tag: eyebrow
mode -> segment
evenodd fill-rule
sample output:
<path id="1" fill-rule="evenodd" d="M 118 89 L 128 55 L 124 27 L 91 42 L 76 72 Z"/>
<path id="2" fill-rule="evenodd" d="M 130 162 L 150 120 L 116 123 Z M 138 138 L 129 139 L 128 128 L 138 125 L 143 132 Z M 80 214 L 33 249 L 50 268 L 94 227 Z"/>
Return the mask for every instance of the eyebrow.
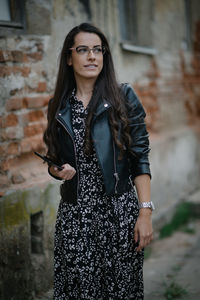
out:
<path id="1" fill-rule="evenodd" d="M 84 45 L 79 45 L 75 48 L 80 47 L 88 47 L 90 46 Z M 93 46 L 93 48 L 98 47 L 102 47 L 102 45 L 97 45 Z"/>

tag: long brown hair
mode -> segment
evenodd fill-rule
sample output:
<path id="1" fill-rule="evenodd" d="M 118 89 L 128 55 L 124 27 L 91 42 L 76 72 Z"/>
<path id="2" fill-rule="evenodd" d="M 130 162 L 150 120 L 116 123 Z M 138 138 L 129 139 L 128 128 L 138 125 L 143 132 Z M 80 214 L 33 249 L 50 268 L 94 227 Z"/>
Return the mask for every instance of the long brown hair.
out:
<path id="1" fill-rule="evenodd" d="M 71 54 L 69 49 L 73 47 L 75 37 L 78 33 L 83 32 L 93 33 L 98 35 L 102 42 L 102 46 L 105 47 L 105 53 L 103 57 L 103 68 L 97 79 L 93 90 L 93 94 L 88 106 L 88 113 L 86 121 L 85 148 L 85 153 L 90 155 L 92 143 L 90 132 L 90 127 L 93 115 L 93 114 L 98 103 L 104 99 L 111 104 L 112 109 L 109 109 L 109 120 L 112 133 L 115 144 L 117 145 L 120 151 L 120 156 L 121 158 L 125 148 L 129 148 L 131 141 L 129 130 L 127 114 L 127 110 L 124 99 L 124 95 L 122 95 L 120 87 L 117 82 L 115 74 L 113 62 L 108 42 L 103 33 L 96 27 L 87 23 L 83 23 L 78 26 L 74 27 L 68 34 L 65 39 L 61 53 L 59 69 L 56 84 L 53 100 L 48 110 L 48 123 L 47 128 L 44 134 L 44 141 L 48 148 L 47 155 L 56 161 L 56 147 L 56 138 L 57 126 L 55 118 L 56 112 L 61 105 L 62 107 L 62 99 L 67 97 L 72 91 L 76 87 L 76 83 L 72 67 L 67 64 Z M 120 135 L 118 134 L 120 129 Z"/>

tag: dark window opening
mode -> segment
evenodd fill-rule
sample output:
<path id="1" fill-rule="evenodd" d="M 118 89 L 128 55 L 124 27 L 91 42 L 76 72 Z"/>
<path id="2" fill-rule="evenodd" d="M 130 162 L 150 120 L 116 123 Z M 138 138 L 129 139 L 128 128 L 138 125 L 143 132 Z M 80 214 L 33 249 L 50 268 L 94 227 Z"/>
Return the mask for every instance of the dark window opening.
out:
<path id="1" fill-rule="evenodd" d="M 156 52 L 153 46 L 153 42 L 152 25 L 154 8 L 153 5 L 153 0 L 118 0 L 119 13 L 120 25 L 121 41 L 122 49 L 135 52 L 139 52 L 149 54 L 155 54 Z"/>
<path id="2" fill-rule="evenodd" d="M 31 215 L 30 223 L 31 227 L 31 252 L 36 254 L 40 254 L 43 253 L 43 239 L 44 223 L 44 219 L 43 212 L 41 211 L 39 212 Z"/>
<path id="3" fill-rule="evenodd" d="M 1 0 L 0 17 L 0 26 L 3 27 L 7 27 L 23 29 L 24 27 L 24 0 Z"/>

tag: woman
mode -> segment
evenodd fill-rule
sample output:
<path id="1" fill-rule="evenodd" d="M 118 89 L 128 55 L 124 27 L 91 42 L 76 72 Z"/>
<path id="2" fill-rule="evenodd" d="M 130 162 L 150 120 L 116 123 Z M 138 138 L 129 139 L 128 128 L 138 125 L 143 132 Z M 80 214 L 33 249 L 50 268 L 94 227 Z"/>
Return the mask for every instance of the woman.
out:
<path id="1" fill-rule="evenodd" d="M 124 84 L 119 86 L 116 81 L 112 59 L 108 43 L 102 32 L 90 24 L 84 23 L 70 30 L 65 40 L 61 54 L 60 63 L 54 97 L 49 103 L 48 114 L 48 125 L 44 136 L 44 140 L 48 148 L 48 157 L 64 168 L 60 171 L 53 166 L 49 166 L 49 172 L 53 177 L 63 180 L 61 187 L 61 200 L 58 211 L 55 236 L 55 272 L 54 299 L 105 299 L 143 299 L 143 249 L 152 239 L 152 224 L 151 220 L 152 206 L 150 199 L 150 173 L 148 157 L 149 147 L 148 136 L 144 121 L 145 113 L 142 106 L 130 85 Z M 134 185 L 137 191 L 138 200 L 135 193 Z"/>

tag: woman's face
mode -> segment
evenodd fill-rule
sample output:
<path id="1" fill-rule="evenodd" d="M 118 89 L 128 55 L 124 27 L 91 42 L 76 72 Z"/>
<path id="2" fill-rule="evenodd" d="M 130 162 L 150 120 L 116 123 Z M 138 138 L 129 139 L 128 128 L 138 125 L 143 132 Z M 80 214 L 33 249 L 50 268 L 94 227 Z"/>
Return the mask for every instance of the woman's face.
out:
<path id="1" fill-rule="evenodd" d="M 103 67 L 103 55 L 101 51 L 98 50 L 101 50 L 102 43 L 100 38 L 97 34 L 84 32 L 80 32 L 75 36 L 75 40 L 74 44 L 72 48 L 71 55 L 68 61 L 68 65 L 72 66 L 74 71 L 74 73 L 76 80 L 87 79 L 92 79 L 96 80 L 101 71 Z M 84 46 L 88 47 L 91 49 L 96 49 L 93 51 L 87 49 L 89 48 L 84 48 Z M 78 52 L 75 50 L 77 48 Z M 83 48 L 81 47 L 79 46 L 83 46 Z"/>

